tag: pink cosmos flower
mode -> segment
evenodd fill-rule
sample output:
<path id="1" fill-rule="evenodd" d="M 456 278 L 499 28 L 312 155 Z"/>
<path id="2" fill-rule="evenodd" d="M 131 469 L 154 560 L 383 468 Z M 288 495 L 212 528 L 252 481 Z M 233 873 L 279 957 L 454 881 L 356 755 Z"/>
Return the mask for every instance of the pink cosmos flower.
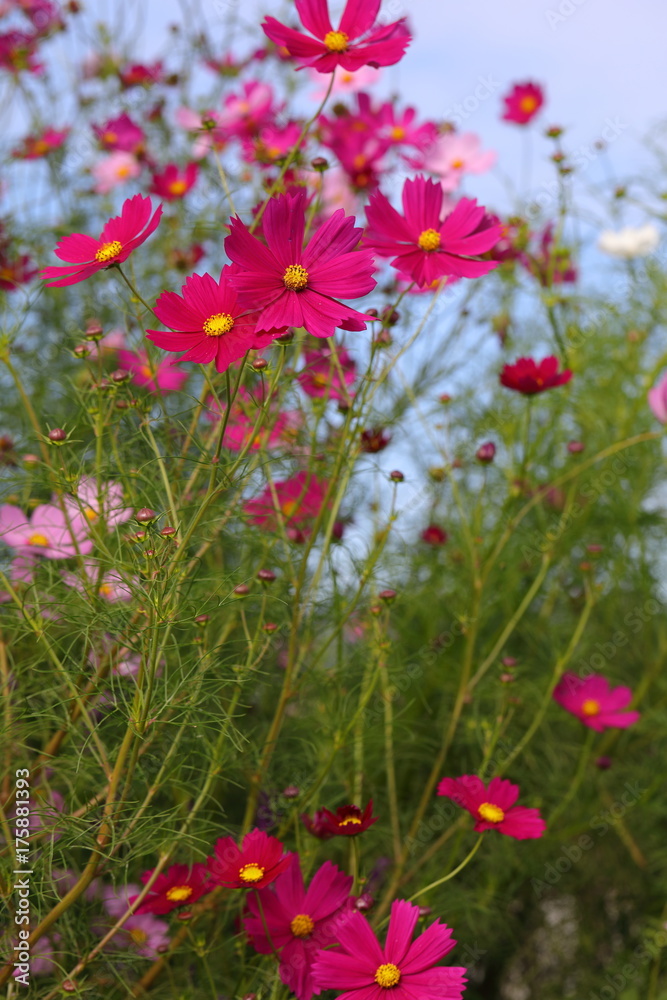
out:
<path id="1" fill-rule="evenodd" d="M 482 275 L 497 267 L 497 262 L 479 259 L 479 255 L 491 249 L 501 236 L 501 226 L 490 224 L 483 208 L 478 206 L 475 200 L 461 199 L 450 214 L 443 219 L 443 193 L 441 185 L 420 176 L 405 182 L 403 189 L 404 216 L 400 215 L 380 192 L 373 194 L 367 209 L 369 228 L 364 242 L 382 257 L 394 257 L 391 265 L 421 286 L 428 285 L 447 274 L 470 278 Z"/>
<path id="2" fill-rule="evenodd" d="M 376 24 L 381 0 L 347 0 L 338 29 L 333 29 L 329 16 L 327 0 L 295 0 L 295 5 L 302 23 L 314 38 L 283 25 L 273 17 L 266 17 L 262 26 L 265 33 L 276 45 L 286 48 L 290 55 L 321 73 L 332 73 L 338 66 L 353 72 L 366 65 L 376 67 L 392 65 L 400 60 L 411 40 L 405 18 L 384 26 Z"/>
<path id="3" fill-rule="evenodd" d="M 26 137 L 17 149 L 13 150 L 12 155 L 17 158 L 28 160 L 42 158 L 63 145 L 69 135 L 70 129 L 66 128 L 59 131 L 48 127 L 36 135 Z"/>
<path id="4" fill-rule="evenodd" d="M 116 642 L 110 634 L 106 633 L 100 638 L 99 649 L 91 648 L 88 658 L 89 662 L 94 670 L 98 670 L 104 658 L 111 656 L 112 660 L 111 673 L 117 676 L 136 676 L 140 668 L 142 658 L 140 653 L 133 653 L 127 648 Z"/>
<path id="5" fill-rule="evenodd" d="M 230 888 L 261 889 L 266 887 L 291 865 L 291 855 L 285 853 L 281 842 L 257 828 L 244 836 L 241 849 L 231 837 L 220 838 L 216 843 L 213 856 L 208 858 L 208 868 L 213 883 Z"/>
<path id="6" fill-rule="evenodd" d="M 606 678 L 596 675 L 583 679 L 571 673 L 566 673 L 553 692 L 553 697 L 561 706 L 574 715 L 586 726 L 600 733 L 609 728 L 626 728 L 636 722 L 640 717 L 640 712 L 625 710 L 633 698 L 631 688 L 621 686 L 611 689 L 609 682 Z"/>
<path id="7" fill-rule="evenodd" d="M 249 447 L 249 451 L 257 451 L 263 448 L 270 449 L 282 447 L 288 447 L 293 450 L 297 433 L 303 422 L 302 414 L 298 411 L 276 412 L 276 405 L 272 399 L 268 404 L 263 403 L 261 395 L 256 399 L 242 386 L 234 401 L 225 433 L 223 445 L 233 451 L 240 451 L 246 447 L 252 435 L 255 434 Z M 224 406 L 221 411 L 212 397 L 208 397 L 206 417 L 210 422 L 218 422 L 225 410 Z M 265 415 L 259 424 L 259 430 L 255 430 L 260 407 Z"/>
<path id="8" fill-rule="evenodd" d="M 544 92 L 541 86 L 531 82 L 527 82 L 519 84 L 515 84 L 510 93 L 503 98 L 505 107 L 502 119 L 506 121 L 521 125 L 529 124 L 539 111 L 544 103 Z"/>
<path id="9" fill-rule="evenodd" d="M 667 374 L 648 392 L 648 399 L 649 405 L 655 417 L 663 424 L 667 423 Z"/>
<path id="10" fill-rule="evenodd" d="M 341 210 L 337 211 L 317 229 L 304 248 L 306 193 L 302 190 L 271 199 L 261 221 L 267 246 L 251 233 L 238 217 L 231 218 L 231 231 L 225 242 L 226 253 L 242 270 L 232 277 L 244 304 L 261 310 L 255 332 L 264 332 L 289 326 L 304 327 L 313 337 L 331 337 L 337 327 L 357 331 L 365 329 L 368 317 L 344 304 L 334 297 L 338 295 L 354 299 L 368 294 L 374 287 L 372 255 L 366 250 L 355 250 L 363 231 Z"/>
<path id="11" fill-rule="evenodd" d="M 464 174 L 477 174 L 484 173 L 495 165 L 498 154 L 492 150 L 482 151 L 480 137 L 471 132 L 459 133 L 453 132 L 441 136 L 426 153 L 422 160 L 418 162 L 419 167 L 436 175 L 440 181 L 445 192 L 450 192 L 459 186 Z"/>
<path id="12" fill-rule="evenodd" d="M 475 819 L 474 830 L 478 832 L 495 829 L 501 833 L 516 839 L 533 839 L 541 837 L 546 829 L 546 825 L 540 814 L 538 809 L 514 805 L 519 795 L 519 787 L 507 780 L 496 777 L 492 778 L 487 788 L 480 778 L 474 775 L 466 775 L 456 779 L 444 777 L 438 785 L 437 794 L 451 799 L 458 805 L 470 812 Z"/>
<path id="13" fill-rule="evenodd" d="M 13 505 L 5 504 L 0 507 L 0 538 L 19 555 L 31 558 L 38 555 L 48 559 L 58 559 L 69 558 L 78 554 L 87 555 L 94 545 L 87 535 L 88 526 L 85 519 L 76 512 L 69 513 L 69 526 L 63 511 L 54 504 L 39 504 L 32 512 L 29 520 L 21 509 Z"/>
<path id="14" fill-rule="evenodd" d="M 110 942 L 110 947 L 136 950 L 143 957 L 155 960 L 169 944 L 169 925 L 151 913 L 134 914 L 126 920 L 122 928 Z M 117 891 L 111 886 L 105 887 L 102 892 L 104 907 L 115 921 L 128 910 L 130 897 L 138 895 L 141 887 L 136 884 L 130 883 Z M 109 928 L 105 924 L 95 928 L 101 934 L 105 934 Z"/>
<path id="15" fill-rule="evenodd" d="M 216 116 L 216 121 L 227 136 L 235 136 L 241 138 L 255 135 L 264 126 L 269 126 L 274 123 L 279 109 L 273 106 L 274 92 L 271 86 L 256 80 L 243 82 L 241 94 L 230 94 L 225 99 L 223 111 Z"/>
<path id="16" fill-rule="evenodd" d="M 134 123 L 127 113 L 123 113 L 118 118 L 109 120 L 102 126 L 93 125 L 92 127 L 101 145 L 106 149 L 137 153 L 142 151 L 145 139 L 145 135 L 142 129 Z"/>
<path id="17" fill-rule="evenodd" d="M 83 281 L 99 270 L 124 262 L 137 247 L 146 241 L 159 225 L 163 205 L 158 206 L 151 219 L 151 200 L 138 194 L 124 202 L 121 215 L 110 219 L 104 227 L 99 239 L 77 233 L 63 238 L 56 247 L 55 254 L 62 260 L 69 262 L 67 267 L 49 266 L 39 272 L 42 279 L 58 279 L 48 281 L 49 287 L 67 286 Z"/>
<path id="18" fill-rule="evenodd" d="M 282 517 L 289 537 L 300 542 L 320 512 L 327 490 L 326 484 L 305 471 L 301 471 L 291 478 L 274 484 L 275 496 L 269 485 L 258 497 L 246 502 L 244 510 L 251 523 L 272 530 L 276 529 L 278 512 Z"/>
<path id="19" fill-rule="evenodd" d="M 44 65 L 36 60 L 38 35 L 29 34 L 22 31 L 12 30 L 0 35 L 0 68 L 5 69 L 12 73 L 17 74 L 24 70 L 34 74 L 41 74 L 44 70 Z"/>
<path id="20" fill-rule="evenodd" d="M 101 519 L 109 530 L 125 522 L 131 518 L 133 510 L 127 507 L 124 500 L 122 484 L 112 481 L 100 482 L 94 477 L 83 476 L 79 481 L 76 492 L 76 497 L 65 497 L 65 504 L 71 511 L 73 515 L 82 515 L 91 524 L 95 524 Z"/>
<path id="21" fill-rule="evenodd" d="M 126 602 L 132 599 L 131 583 L 136 585 L 138 581 L 134 578 L 127 580 L 117 571 L 112 570 L 100 575 L 98 564 L 92 560 L 86 560 L 83 565 L 81 575 L 66 571 L 61 574 L 66 585 L 84 594 L 95 592 L 103 599 L 111 603 Z"/>
<path id="22" fill-rule="evenodd" d="M 295 122 L 290 122 L 285 127 L 280 127 L 273 124 L 263 127 L 257 136 L 243 138 L 243 156 L 245 161 L 251 163 L 256 162 L 264 166 L 273 164 L 285 157 L 295 145 L 299 139 L 301 132 L 301 126 Z"/>
<path id="23" fill-rule="evenodd" d="M 120 368 L 132 374 L 132 383 L 145 388 L 150 391 L 163 393 L 180 390 L 188 377 L 188 372 L 173 367 L 173 363 L 166 360 L 153 364 L 146 351 L 142 350 L 133 351 L 125 350 L 118 350 L 118 360 Z"/>
<path id="24" fill-rule="evenodd" d="M 171 352 L 186 351 L 179 360 L 205 364 L 215 361 L 216 371 L 222 372 L 252 349 L 261 349 L 269 345 L 274 338 L 284 332 L 284 328 L 263 328 L 263 332 L 258 333 L 260 313 L 242 308 L 234 286 L 237 276 L 235 267 L 224 266 L 217 282 L 210 274 L 194 275 L 188 278 L 179 295 L 172 292 L 162 292 L 153 310 L 158 319 L 175 332 L 148 330 L 147 336 L 156 346 Z"/>
<path id="25" fill-rule="evenodd" d="M 163 65 L 162 61 L 157 61 L 151 65 L 149 64 L 135 63 L 118 69 L 118 76 L 124 88 L 128 88 L 139 85 L 149 85 L 160 82 L 164 82 L 164 78 Z"/>
<path id="26" fill-rule="evenodd" d="M 209 874 L 206 864 L 194 863 L 193 865 L 179 864 L 172 865 L 169 869 L 158 876 L 147 896 L 135 912 L 139 914 L 149 913 L 163 915 L 185 905 L 190 906 L 212 890 L 213 886 L 209 880 Z M 141 881 L 145 886 L 154 871 L 150 870 L 141 875 Z M 137 898 L 137 895 L 129 895 L 130 904 Z"/>
<path id="27" fill-rule="evenodd" d="M 384 949 L 379 943 L 366 918 L 357 910 L 339 920 L 336 934 L 340 947 L 320 952 L 313 965 L 312 972 L 316 993 L 329 988 L 340 992 L 337 1000 L 386 1000 L 389 989 L 393 1000 L 461 1000 L 465 982 L 465 968 L 437 965 L 455 946 L 451 928 L 437 920 L 413 941 L 413 936 L 420 914 L 420 907 L 405 900 L 396 900 L 392 903 L 390 920 Z"/>
<path id="28" fill-rule="evenodd" d="M 345 394 L 342 389 L 338 366 L 335 365 L 332 352 L 327 348 L 304 351 L 305 363 L 304 367 L 297 375 L 297 379 L 303 390 L 309 397 L 331 400 L 340 402 L 351 396 L 349 392 Z M 339 348 L 337 353 L 346 388 L 351 386 L 356 378 L 356 363 L 350 354 L 343 348 Z"/>
<path id="29" fill-rule="evenodd" d="M 139 176 L 141 172 L 141 166 L 132 153 L 119 150 L 108 155 L 97 162 L 92 169 L 92 173 L 95 180 L 94 191 L 99 194 L 107 194 L 119 186 Z"/>
<path id="30" fill-rule="evenodd" d="M 244 925 L 255 949 L 262 955 L 280 951 L 280 974 L 282 982 L 301 1000 L 310 1000 L 315 990 L 310 969 L 319 950 L 336 942 L 336 927 L 338 920 L 353 903 L 349 896 L 353 881 L 329 861 L 325 862 L 314 875 L 306 891 L 297 854 L 292 856 L 290 867 L 269 888 L 259 891 L 259 902 L 253 893 L 249 895 L 247 904 L 249 915 L 245 917 Z"/>
<path id="31" fill-rule="evenodd" d="M 189 163 L 182 172 L 176 164 L 168 164 L 161 173 L 153 173 L 152 178 L 151 192 L 168 201 L 181 199 L 189 192 L 196 182 L 198 174 L 198 166 L 194 163 Z"/>
<path id="32" fill-rule="evenodd" d="M 207 155 L 211 149 L 220 150 L 224 148 L 227 140 L 227 133 L 219 127 L 221 116 L 217 111 L 212 110 L 202 114 L 185 107 L 180 107 L 175 113 L 175 119 L 180 126 L 190 131 L 199 133 L 192 147 L 192 156 L 198 160 Z M 204 120 L 217 123 L 218 127 L 204 129 Z"/>
<path id="33" fill-rule="evenodd" d="M 346 94 L 356 93 L 372 89 L 379 81 L 383 71 L 378 67 L 365 66 L 355 71 L 345 70 L 339 70 L 335 77 L 331 94 L 342 98 Z M 322 101 L 327 91 L 327 81 L 323 82 L 321 74 L 315 69 L 310 69 L 309 74 L 318 88 L 313 95 L 315 100 Z"/>

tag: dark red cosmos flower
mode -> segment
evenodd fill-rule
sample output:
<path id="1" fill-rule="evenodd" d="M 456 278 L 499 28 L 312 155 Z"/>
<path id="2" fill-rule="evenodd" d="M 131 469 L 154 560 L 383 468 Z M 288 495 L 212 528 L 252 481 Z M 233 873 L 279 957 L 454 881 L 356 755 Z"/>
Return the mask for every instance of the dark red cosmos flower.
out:
<path id="1" fill-rule="evenodd" d="M 394 257 L 390 264 L 403 274 L 408 276 L 421 287 L 428 286 L 445 276 L 474 278 L 485 274 L 497 267 L 496 261 L 480 259 L 480 255 L 490 250 L 502 236 L 502 227 L 492 222 L 483 208 L 472 199 L 462 198 L 443 220 L 443 190 L 441 184 L 421 176 L 405 181 L 402 196 L 404 215 L 400 215 L 381 192 L 374 193 L 366 210 L 369 227 L 363 242 L 382 257 Z"/>
<path id="2" fill-rule="evenodd" d="M 254 332 L 259 312 L 245 312 L 239 305 L 237 293 L 231 282 L 235 267 L 227 265 L 223 268 L 218 282 L 209 274 L 189 276 L 181 290 L 181 295 L 171 292 L 162 292 L 154 307 L 155 316 L 174 333 L 147 329 L 146 337 L 163 350 L 172 352 L 185 351 L 178 362 L 189 361 L 201 364 L 215 362 L 217 372 L 224 372 L 231 364 L 244 356 L 248 350 L 265 348 L 284 330 L 276 329 L 259 334 Z"/>
<path id="3" fill-rule="evenodd" d="M 69 262 L 67 267 L 50 266 L 40 270 L 41 279 L 58 279 L 48 281 L 48 287 L 68 286 L 83 281 L 98 271 L 122 262 L 158 228 L 162 211 L 162 205 L 158 206 L 151 219 L 150 215 L 152 207 L 150 198 L 138 194 L 125 201 L 120 215 L 109 220 L 104 227 L 99 239 L 83 234 L 76 233 L 63 238 L 56 247 L 55 254 L 62 260 Z"/>
<path id="4" fill-rule="evenodd" d="M 315 835 L 323 839 L 333 836 L 355 836 L 365 831 L 380 818 L 372 816 L 373 803 L 371 799 L 363 811 L 357 805 L 348 805 L 337 808 L 335 814 L 326 808 L 318 811 L 315 815 L 314 820 L 308 823 L 309 817 L 302 815 L 302 820 L 307 829 Z"/>
<path id="5" fill-rule="evenodd" d="M 540 86 L 531 82 L 516 84 L 508 95 L 503 98 L 505 105 L 505 109 L 502 119 L 520 125 L 528 125 L 539 111 L 544 102 L 544 91 Z"/>
<path id="6" fill-rule="evenodd" d="M 387 434 L 384 428 L 380 427 L 371 427 L 361 432 L 361 450 L 366 453 L 373 454 L 377 453 L 385 449 L 391 442 L 391 435 Z"/>
<path id="7" fill-rule="evenodd" d="M 373 258 L 369 250 L 355 250 L 363 231 L 341 209 L 333 213 L 316 231 L 304 248 L 306 192 L 302 189 L 270 200 L 262 218 L 262 229 L 266 244 L 253 235 L 238 217 L 231 218 L 230 234 L 225 241 L 225 253 L 240 267 L 233 279 L 244 306 L 261 310 L 255 332 L 261 332 L 287 326 L 304 327 L 311 335 L 324 338 L 333 336 L 336 328 L 358 331 L 365 330 L 368 317 L 339 301 L 335 296 L 353 299 L 366 295 L 375 287 Z"/>
<path id="8" fill-rule="evenodd" d="M 191 866 L 183 864 L 173 865 L 156 879 L 148 895 L 135 911 L 136 914 L 149 913 L 160 915 L 166 914 L 177 908 L 194 903 L 214 888 L 209 879 L 209 874 L 206 864 L 196 863 Z M 141 876 L 142 883 L 146 884 L 154 871 L 150 869 Z M 131 904 L 138 896 L 137 895 L 128 897 Z"/>
<path id="9" fill-rule="evenodd" d="M 232 837 L 219 838 L 214 849 L 214 855 L 208 858 L 207 864 L 213 884 L 230 888 L 261 889 L 268 885 L 291 865 L 292 855 L 284 853 L 283 843 L 261 831 L 256 829 L 245 835 L 240 849 Z"/>
<path id="10" fill-rule="evenodd" d="M 448 535 L 446 531 L 436 524 L 429 524 L 423 531 L 420 538 L 427 544 L 434 546 L 440 546 L 445 545 L 448 540 Z"/>
<path id="11" fill-rule="evenodd" d="M 303 25 L 314 38 L 286 26 L 272 17 L 266 17 L 262 26 L 265 33 L 275 44 L 286 49 L 294 57 L 321 73 L 332 73 L 338 65 L 353 73 L 366 64 L 376 67 L 393 65 L 401 59 L 411 40 L 405 18 L 387 25 L 375 24 L 382 0 L 347 0 L 338 29 L 333 29 L 330 19 L 327 0 L 295 0 L 295 5 Z"/>
<path id="12" fill-rule="evenodd" d="M 308 832 L 319 839 L 326 840 L 330 839 L 334 835 L 329 829 L 324 815 L 325 811 L 323 808 L 315 811 L 312 817 L 305 813 L 300 816 L 301 821 Z"/>
<path id="13" fill-rule="evenodd" d="M 558 372 L 559 360 L 554 356 L 550 356 L 537 363 L 533 358 L 520 357 L 514 364 L 505 365 L 500 375 L 500 381 L 503 386 L 526 395 L 532 395 L 568 383 L 572 377 L 572 371 L 568 369 Z"/>

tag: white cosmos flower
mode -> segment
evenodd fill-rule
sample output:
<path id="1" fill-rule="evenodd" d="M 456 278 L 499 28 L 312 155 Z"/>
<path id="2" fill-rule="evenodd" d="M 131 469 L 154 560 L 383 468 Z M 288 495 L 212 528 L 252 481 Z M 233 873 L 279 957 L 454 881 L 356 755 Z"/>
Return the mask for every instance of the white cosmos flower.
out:
<path id="1" fill-rule="evenodd" d="M 606 230 L 601 233 L 598 240 L 598 248 L 603 252 L 616 257 L 627 259 L 646 256 L 652 253 L 660 243 L 660 235 L 656 227 L 651 222 L 639 227 L 626 227 L 618 231 Z"/>

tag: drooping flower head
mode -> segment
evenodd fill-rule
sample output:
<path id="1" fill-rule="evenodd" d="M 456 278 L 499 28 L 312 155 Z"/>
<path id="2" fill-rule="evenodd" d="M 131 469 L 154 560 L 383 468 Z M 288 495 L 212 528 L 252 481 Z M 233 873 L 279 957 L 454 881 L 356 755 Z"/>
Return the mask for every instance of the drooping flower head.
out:
<path id="1" fill-rule="evenodd" d="M 339 990 L 338 1000 L 386 1000 L 390 996 L 394 1000 L 460 1000 L 464 989 L 466 968 L 437 965 L 455 946 L 451 928 L 437 920 L 413 941 L 413 936 L 420 913 L 420 907 L 405 900 L 396 900 L 392 903 L 390 920 L 384 948 L 379 943 L 366 918 L 357 910 L 339 919 L 337 935 L 340 948 L 320 951 L 311 970 L 317 993 L 325 989 Z"/>
<path id="2" fill-rule="evenodd" d="M 250 893 L 247 904 L 249 912 L 243 923 L 255 949 L 262 954 L 270 954 L 275 950 L 280 951 L 280 974 L 282 981 L 301 1000 L 310 1000 L 314 991 L 311 969 L 314 960 L 321 948 L 327 947 L 336 942 L 336 930 L 338 919 L 352 904 L 349 894 L 354 880 L 341 872 L 331 861 L 326 861 L 313 876 L 309 888 L 305 888 L 298 857 L 292 854 L 289 868 L 276 879 L 272 886 L 259 892 L 259 901 Z"/>
<path id="3" fill-rule="evenodd" d="M 542 87 L 532 82 L 515 84 L 511 91 L 503 98 L 505 107 L 502 119 L 506 121 L 521 125 L 526 125 L 530 123 L 540 110 L 544 102 L 544 92 Z"/>
<path id="4" fill-rule="evenodd" d="M 191 905 L 211 891 L 214 887 L 210 880 L 207 865 L 202 863 L 196 863 L 190 866 L 183 864 L 175 864 L 158 876 L 147 896 L 136 910 L 137 914 L 149 913 L 164 915 L 178 908 Z M 153 870 L 149 870 L 140 877 L 144 885 L 150 880 Z M 129 896 L 130 904 L 137 898 L 138 894 Z"/>
<path id="5" fill-rule="evenodd" d="M 568 369 L 558 372 L 559 362 L 557 357 L 550 356 L 537 363 L 533 358 L 521 357 L 515 363 L 504 365 L 500 375 L 500 381 L 503 386 L 526 395 L 533 395 L 568 383 L 572 377 L 572 371 Z"/>
<path id="6" fill-rule="evenodd" d="M 190 191 L 196 182 L 198 174 L 198 165 L 190 162 L 182 171 L 176 164 L 168 164 L 161 173 L 153 173 L 152 178 L 151 192 L 167 201 L 172 201 L 181 199 Z"/>
<path id="7" fill-rule="evenodd" d="M 359 331 L 365 329 L 368 317 L 339 301 L 336 296 L 352 299 L 368 294 L 375 286 L 372 256 L 368 250 L 355 250 L 363 231 L 341 210 L 337 211 L 318 228 L 304 248 L 306 193 L 301 190 L 271 199 L 262 217 L 262 228 L 266 244 L 251 233 L 238 217 L 231 218 L 231 233 L 224 242 L 227 255 L 240 267 L 232 279 L 239 292 L 242 306 L 261 309 L 255 330 L 259 333 L 286 327 L 304 327 L 314 337 L 331 337 L 337 327 Z"/>
<path id="8" fill-rule="evenodd" d="M 476 201 L 465 198 L 460 200 L 452 211 L 443 219 L 443 191 L 441 186 L 432 180 L 419 176 L 405 182 L 403 189 L 403 217 L 393 208 L 386 197 L 379 192 L 372 195 L 367 210 L 369 229 L 364 242 L 382 257 L 394 257 L 391 265 L 421 286 L 426 286 L 447 275 L 471 278 L 486 274 L 497 266 L 497 262 L 479 259 L 479 255 L 491 249 L 501 236 L 501 226 L 489 223 L 484 208 L 478 207 Z"/>
<path id="9" fill-rule="evenodd" d="M 466 775 L 459 778 L 443 778 L 438 786 L 437 794 L 451 799 L 458 805 L 470 812 L 475 819 L 474 831 L 497 830 L 501 833 L 516 839 L 533 839 L 541 837 L 547 826 L 541 817 L 538 809 L 515 805 L 519 792 L 519 787 L 507 780 L 496 777 L 492 778 L 487 788 L 480 778 L 474 775 Z"/>
<path id="10" fill-rule="evenodd" d="M 85 234 L 73 234 L 62 239 L 56 247 L 55 254 L 62 260 L 69 262 L 67 267 L 49 266 L 39 272 L 42 279 L 57 279 L 47 281 L 50 287 L 68 286 L 83 281 L 99 270 L 124 262 L 137 247 L 146 241 L 159 225 L 162 209 L 160 204 L 151 217 L 152 204 L 149 198 L 138 194 L 125 201 L 120 215 L 109 220 L 104 227 L 98 240 Z"/>
<path id="11" fill-rule="evenodd" d="M 214 362 L 218 372 L 223 372 L 234 362 L 241 358 L 251 349 L 261 349 L 269 345 L 273 338 L 284 332 L 284 328 L 263 328 L 262 332 L 256 332 L 260 313 L 242 308 L 233 283 L 238 269 L 228 265 L 223 268 L 217 281 L 208 273 L 201 275 L 195 274 L 187 279 L 179 294 L 166 291 L 159 296 L 154 309 L 156 317 L 174 333 L 148 329 L 146 337 L 161 349 L 172 352 L 185 352 L 179 360 L 205 364 Z"/>
<path id="12" fill-rule="evenodd" d="M 285 853 L 281 842 L 262 831 L 256 829 L 245 835 L 240 849 L 232 837 L 219 838 L 215 846 L 213 856 L 208 858 L 208 868 L 213 884 L 230 888 L 261 889 L 273 882 L 291 864 L 291 855 Z"/>
<path id="13" fill-rule="evenodd" d="M 273 484 L 273 489 L 268 485 L 258 497 L 246 502 L 244 510 L 251 523 L 272 530 L 276 530 L 279 514 L 283 522 L 288 536 L 297 541 L 302 541 L 305 534 L 309 532 L 322 507 L 327 491 L 326 483 L 306 471 L 301 471 L 289 479 Z"/>
<path id="14" fill-rule="evenodd" d="M 373 803 L 371 799 L 363 811 L 357 805 L 347 805 L 337 808 L 335 813 L 325 808 L 317 811 L 313 820 L 306 815 L 301 817 L 307 830 L 323 840 L 333 836 L 355 836 L 365 831 L 377 821 L 379 817 L 372 817 Z"/>
<path id="15" fill-rule="evenodd" d="M 327 0 L 295 0 L 295 5 L 303 26 L 314 38 L 288 27 L 271 17 L 266 17 L 262 26 L 265 33 L 276 45 L 283 47 L 304 66 L 309 66 L 321 73 L 331 73 L 339 66 L 346 70 L 353 72 L 366 65 L 376 67 L 393 65 L 401 59 L 411 40 L 405 18 L 387 25 L 376 24 L 381 0 L 347 0 L 338 29 L 333 28 L 330 19 Z"/>
<path id="16" fill-rule="evenodd" d="M 626 728 L 636 722 L 640 717 L 640 712 L 626 710 L 633 697 L 630 687 L 620 686 L 612 689 L 608 680 L 602 676 L 594 675 L 584 679 L 570 673 L 566 673 L 553 692 L 554 699 L 565 709 L 574 715 L 586 726 L 600 733 L 609 728 Z"/>

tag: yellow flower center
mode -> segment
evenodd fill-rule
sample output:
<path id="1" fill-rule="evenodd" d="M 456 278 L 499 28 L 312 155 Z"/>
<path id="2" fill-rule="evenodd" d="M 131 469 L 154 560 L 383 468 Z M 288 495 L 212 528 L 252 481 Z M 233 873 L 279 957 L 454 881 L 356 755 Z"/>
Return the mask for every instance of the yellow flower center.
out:
<path id="1" fill-rule="evenodd" d="M 98 513 L 91 507 L 87 507 L 84 511 L 84 515 L 87 520 L 91 522 L 95 521 L 98 517 Z"/>
<path id="2" fill-rule="evenodd" d="M 187 184 L 185 180 L 181 179 L 178 179 L 171 182 L 168 187 L 169 192 L 173 195 L 181 195 L 185 192 L 187 188 Z"/>
<path id="3" fill-rule="evenodd" d="M 495 823 L 499 823 L 503 821 L 505 817 L 504 811 L 496 805 L 491 803 L 484 803 L 479 806 L 478 813 L 480 818 L 488 822 Z"/>
<path id="4" fill-rule="evenodd" d="M 180 885 L 170 888 L 166 893 L 166 897 L 172 902 L 180 903 L 186 901 L 191 896 L 193 891 L 191 887 L 186 885 Z"/>
<path id="5" fill-rule="evenodd" d="M 49 539 L 44 535 L 40 533 L 35 533 L 30 536 L 28 540 L 28 544 L 32 546 L 45 547 L 49 547 Z"/>
<path id="6" fill-rule="evenodd" d="M 458 170 L 463 169 L 464 165 L 464 161 L 461 159 L 457 159 L 453 161 L 452 161 L 451 165 L 452 169 L 456 169 Z"/>
<path id="7" fill-rule="evenodd" d="M 112 589 L 111 585 L 107 584 L 102 584 L 99 588 L 99 596 L 106 597 L 110 597 L 112 593 Z"/>
<path id="8" fill-rule="evenodd" d="M 402 141 L 405 137 L 405 131 L 403 127 L 399 126 L 394 126 L 391 131 L 391 137 L 396 141 Z"/>
<path id="9" fill-rule="evenodd" d="M 379 966 L 376 971 L 375 976 L 375 981 L 381 988 L 390 988 L 397 985 L 401 978 L 401 973 L 398 967 L 392 963 L 387 963 Z"/>
<path id="10" fill-rule="evenodd" d="M 32 146 L 32 152 L 40 155 L 45 153 L 49 151 L 51 147 L 47 141 L 43 139 L 39 139 L 34 142 Z"/>
<path id="11" fill-rule="evenodd" d="M 538 104 L 537 98 L 533 96 L 527 95 L 522 98 L 519 103 L 520 109 L 525 113 L 529 113 L 533 111 L 537 108 Z"/>
<path id="12" fill-rule="evenodd" d="M 306 914 L 297 914 L 292 920 L 290 924 L 290 928 L 294 936 L 300 938 L 304 938 L 310 935 L 313 931 L 315 926 L 314 922 L 310 916 Z"/>
<path id="13" fill-rule="evenodd" d="M 418 244 L 421 249 L 428 252 L 435 251 L 440 247 L 441 241 L 440 233 L 433 229 L 423 230 L 418 239 Z"/>
<path id="14" fill-rule="evenodd" d="M 209 317 L 204 321 L 203 330 L 207 336 L 221 336 L 229 332 L 234 325 L 234 319 L 230 314 L 224 313 L 219 313 Z"/>
<path id="15" fill-rule="evenodd" d="M 129 932 L 132 939 L 135 943 L 140 945 L 145 943 L 148 938 L 147 932 L 140 928 L 132 928 Z"/>
<path id="16" fill-rule="evenodd" d="M 101 263 L 113 260 L 122 250 L 122 244 L 117 240 L 102 244 L 95 254 L 95 260 Z"/>
<path id="17" fill-rule="evenodd" d="M 103 141 L 110 144 L 116 142 L 118 138 L 117 134 L 110 130 L 105 132 L 104 132 L 102 137 Z"/>
<path id="18" fill-rule="evenodd" d="M 125 164 L 119 166 L 116 171 L 117 177 L 122 178 L 128 176 L 130 171 L 130 167 Z"/>
<path id="19" fill-rule="evenodd" d="M 285 519 L 291 518 L 297 509 L 299 505 L 297 500 L 287 500 L 281 504 L 281 511 Z"/>
<path id="20" fill-rule="evenodd" d="M 296 264 L 287 266 L 283 276 L 283 281 L 285 286 L 288 290 L 299 291 L 305 288 L 309 279 L 309 273 L 303 266 Z"/>
<path id="21" fill-rule="evenodd" d="M 582 707 L 582 713 L 586 716 L 594 716 L 600 713 L 600 704 L 596 700 L 588 699 L 583 702 Z"/>
<path id="22" fill-rule="evenodd" d="M 351 824 L 356 825 L 361 825 L 362 822 L 360 818 L 356 816 L 348 816 L 339 823 L 340 826 L 343 826 Z"/>
<path id="23" fill-rule="evenodd" d="M 254 883 L 260 881 L 264 875 L 266 869 L 256 863 L 248 863 L 240 868 L 239 873 L 239 878 L 243 881 L 249 883 Z"/>
<path id="24" fill-rule="evenodd" d="M 345 52 L 348 46 L 349 37 L 346 33 L 339 31 L 330 31 L 325 35 L 324 42 L 327 49 L 332 52 Z"/>

